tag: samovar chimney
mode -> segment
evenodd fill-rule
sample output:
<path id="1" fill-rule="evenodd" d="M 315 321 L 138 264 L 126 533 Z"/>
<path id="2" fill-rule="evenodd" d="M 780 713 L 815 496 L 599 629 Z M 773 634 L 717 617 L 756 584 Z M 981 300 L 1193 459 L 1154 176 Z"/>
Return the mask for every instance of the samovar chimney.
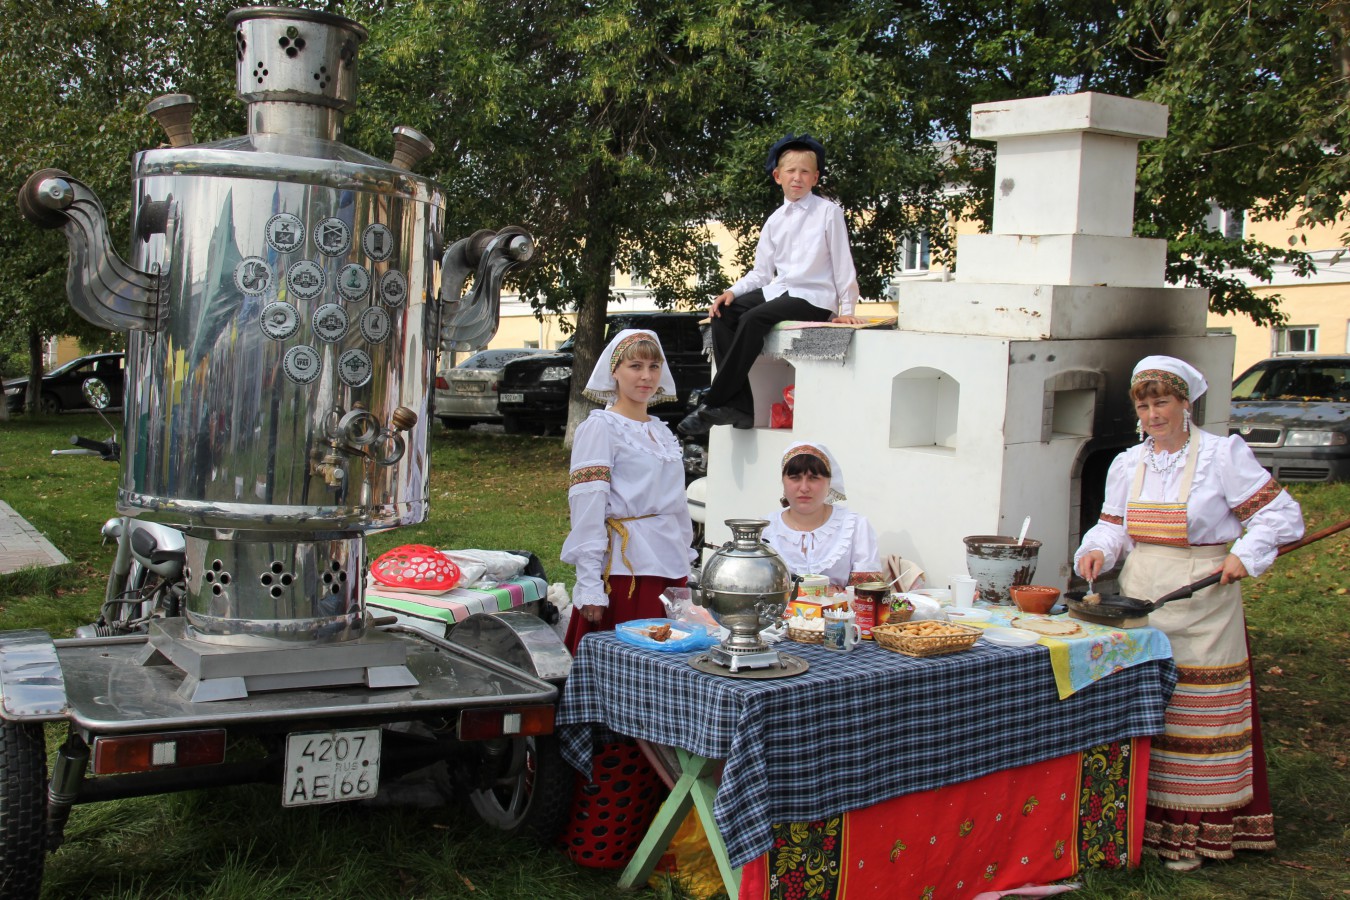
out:
<path id="1" fill-rule="evenodd" d="M 354 106 L 357 85 L 356 66 L 358 47 L 369 37 L 365 28 L 344 17 L 319 11 L 276 7 L 253 7 L 229 12 L 226 20 L 235 30 L 238 94 L 247 104 L 247 128 L 249 134 L 273 133 L 310 137 L 333 141 L 339 141 L 345 114 Z"/>

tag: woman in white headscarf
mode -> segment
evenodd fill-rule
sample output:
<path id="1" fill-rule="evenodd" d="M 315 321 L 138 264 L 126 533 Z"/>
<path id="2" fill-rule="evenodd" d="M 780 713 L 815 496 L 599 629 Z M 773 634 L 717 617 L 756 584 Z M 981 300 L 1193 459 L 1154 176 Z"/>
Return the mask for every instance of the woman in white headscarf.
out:
<path id="1" fill-rule="evenodd" d="M 1281 545 L 1301 538 L 1304 528 L 1300 506 L 1261 466 L 1240 436 L 1215 436 L 1191 424 L 1191 405 L 1208 388 L 1202 373 L 1180 359 L 1150 355 L 1137 364 L 1130 384 L 1142 442 L 1120 454 L 1109 469 L 1100 521 L 1086 534 L 1074 558 L 1077 571 L 1090 581 L 1125 558 L 1119 584 L 1124 595 L 1147 601 L 1218 571 L 1221 583 L 1151 613 L 1149 623 L 1169 635 L 1180 679 L 1167 709 L 1165 731 L 1152 742 L 1144 845 L 1165 859 L 1167 867 L 1184 871 L 1199 867 L 1203 858 L 1226 859 L 1237 849 L 1268 850 L 1275 846 L 1265 762 L 1253 689 L 1250 655 L 1238 581 L 1249 575 L 1261 575 L 1273 562 Z"/>
<path id="2" fill-rule="evenodd" d="M 787 448 L 780 466 L 783 491 L 781 502 L 783 509 L 768 516 L 770 523 L 763 533 L 763 539 L 781 555 L 792 573 L 824 575 L 834 587 L 884 580 L 875 531 L 865 517 L 836 503 L 845 500 L 843 473 L 834 457 L 822 443 L 797 442 Z"/>
<path id="3" fill-rule="evenodd" d="M 575 654 L 582 637 L 593 630 L 609 630 L 626 621 L 666 615 L 659 596 L 668 587 L 686 585 L 692 556 L 692 525 L 684 492 L 682 449 L 666 425 L 647 411 L 649 405 L 677 400 L 675 385 L 657 336 L 651 331 L 627 328 L 615 336 L 602 353 L 583 392 L 606 409 L 593 411 L 574 433 L 569 493 L 572 528 L 563 545 L 561 559 L 575 567 L 574 611 L 564 644 Z"/>

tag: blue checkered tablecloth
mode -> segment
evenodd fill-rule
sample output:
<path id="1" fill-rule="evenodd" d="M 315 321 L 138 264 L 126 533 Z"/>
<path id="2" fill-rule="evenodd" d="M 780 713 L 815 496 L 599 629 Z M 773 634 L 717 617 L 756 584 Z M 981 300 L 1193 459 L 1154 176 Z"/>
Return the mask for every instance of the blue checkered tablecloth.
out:
<path id="1" fill-rule="evenodd" d="M 968 651 L 927 659 L 909 658 L 866 643 L 852 654 L 837 654 L 812 645 L 786 644 L 783 649 L 810 662 L 809 672 L 792 678 L 760 681 L 707 675 L 690 667 L 690 655 L 659 654 L 620 642 L 610 633 L 584 637 L 560 701 L 556 723 L 566 760 L 588 774 L 594 750 L 611 732 L 680 747 L 704 757 L 727 760 L 713 811 L 733 865 L 741 866 L 770 849 L 772 823 L 816 820 L 900 796 L 1079 751 L 1108 742 L 1162 733 L 1165 706 L 1177 678 L 1171 659 L 1153 660 L 1121 670 L 1060 701 L 1046 647 L 1006 648 L 980 643 Z"/>

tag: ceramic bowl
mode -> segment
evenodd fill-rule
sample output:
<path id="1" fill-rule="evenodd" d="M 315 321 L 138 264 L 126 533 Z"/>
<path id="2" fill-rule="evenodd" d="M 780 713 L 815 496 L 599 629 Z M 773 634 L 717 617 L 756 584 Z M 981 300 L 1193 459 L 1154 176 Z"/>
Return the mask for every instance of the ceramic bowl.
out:
<path id="1" fill-rule="evenodd" d="M 1045 614 L 1055 605 L 1060 595 L 1060 591 L 1054 587 L 1039 585 L 1015 585 L 1010 588 L 1011 597 L 1022 612 L 1032 614 Z"/>

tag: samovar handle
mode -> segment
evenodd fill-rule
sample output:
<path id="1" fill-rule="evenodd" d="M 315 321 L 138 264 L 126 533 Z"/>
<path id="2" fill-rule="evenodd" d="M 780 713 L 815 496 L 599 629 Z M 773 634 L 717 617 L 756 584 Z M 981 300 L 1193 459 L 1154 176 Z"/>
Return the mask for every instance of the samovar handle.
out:
<path id="1" fill-rule="evenodd" d="M 507 226 L 496 232 L 478 232 L 451 245 L 442 257 L 439 327 L 428 332 L 436 335 L 440 349 L 448 352 L 480 349 L 489 343 L 498 329 L 501 284 L 507 272 L 531 259 L 534 251 L 534 240 L 526 230 L 517 226 Z M 460 296 L 469 274 L 475 275 L 470 293 Z"/>
<path id="2" fill-rule="evenodd" d="M 79 315 L 93 324 L 113 331 L 156 330 L 159 297 L 167 282 L 166 275 L 141 271 L 124 261 L 113 248 L 109 239 L 105 212 L 98 197 L 88 186 L 61 170 L 44 168 L 30 176 L 18 193 L 18 206 L 22 215 L 32 223 L 43 228 L 63 228 L 70 248 L 67 284 L 69 302 Z M 171 228 L 171 214 L 167 209 L 158 208 L 142 224 L 141 230 L 165 231 Z"/>

